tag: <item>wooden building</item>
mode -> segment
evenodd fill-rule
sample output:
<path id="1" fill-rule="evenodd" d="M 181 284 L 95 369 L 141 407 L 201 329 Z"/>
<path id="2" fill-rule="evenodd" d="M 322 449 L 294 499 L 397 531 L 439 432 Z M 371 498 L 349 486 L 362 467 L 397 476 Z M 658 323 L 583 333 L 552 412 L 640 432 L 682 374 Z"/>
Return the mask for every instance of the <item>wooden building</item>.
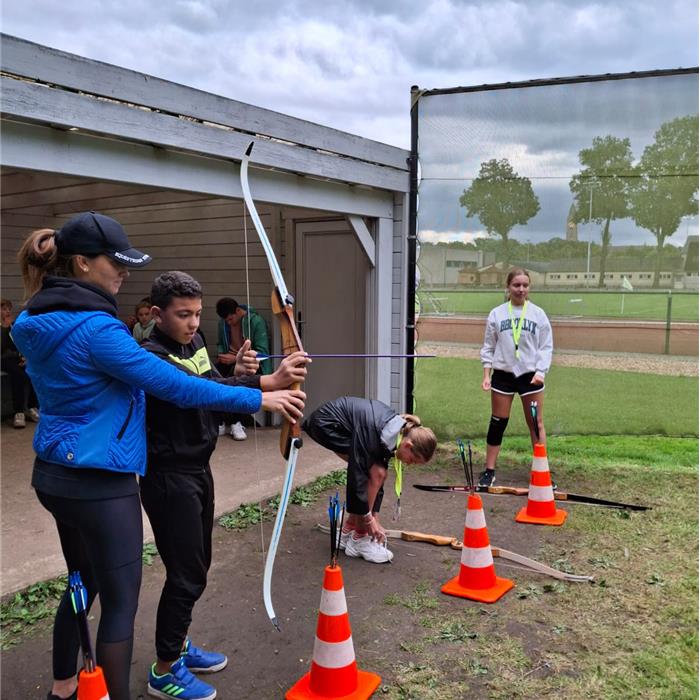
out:
<path id="1" fill-rule="evenodd" d="M 2 34 L 2 148 L 1 152 L 2 294 L 18 304 L 22 295 L 16 251 L 27 233 L 41 227 L 57 228 L 75 213 L 93 209 L 120 220 L 134 245 L 154 256 L 152 265 L 133 272 L 118 297 L 121 315 L 126 318 L 137 301 L 149 293 L 151 281 L 161 271 L 181 268 L 201 281 L 205 294 L 202 328 L 212 352 L 216 342 L 215 300 L 226 295 L 251 304 L 267 319 L 277 348 L 280 338 L 270 311 L 271 277 L 250 218 L 245 217 L 239 176 L 240 160 L 249 142 L 255 141 L 250 173 L 251 190 L 295 301 L 305 346 L 309 352 L 401 353 L 405 351 L 408 187 L 407 151 L 313 123 Z M 306 386 L 310 406 L 345 393 L 375 397 L 403 410 L 405 360 L 357 360 L 315 361 Z"/>

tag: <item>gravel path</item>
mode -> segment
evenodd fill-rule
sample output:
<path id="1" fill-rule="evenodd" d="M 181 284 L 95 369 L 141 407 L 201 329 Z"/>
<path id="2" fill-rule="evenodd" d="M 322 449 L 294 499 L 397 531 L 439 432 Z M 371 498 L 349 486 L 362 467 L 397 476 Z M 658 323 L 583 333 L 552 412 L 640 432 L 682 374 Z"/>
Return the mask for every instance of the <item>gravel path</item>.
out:
<path id="1" fill-rule="evenodd" d="M 559 366 L 589 368 L 662 375 L 698 377 L 698 358 L 686 357 L 629 353 L 619 353 L 615 354 L 567 351 L 554 351 L 553 364 Z M 417 352 L 445 357 L 459 357 L 467 359 L 479 359 L 479 347 L 463 344 L 427 342 L 419 344 Z"/>

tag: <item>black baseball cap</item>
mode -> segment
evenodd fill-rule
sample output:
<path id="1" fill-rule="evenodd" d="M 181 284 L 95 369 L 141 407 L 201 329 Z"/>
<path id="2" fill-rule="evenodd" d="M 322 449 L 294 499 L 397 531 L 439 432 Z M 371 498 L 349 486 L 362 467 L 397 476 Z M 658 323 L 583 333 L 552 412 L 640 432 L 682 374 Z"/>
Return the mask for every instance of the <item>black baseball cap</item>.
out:
<path id="1" fill-rule="evenodd" d="M 116 220 L 104 215 L 91 211 L 77 215 L 64 224 L 56 233 L 56 241 L 58 249 L 61 254 L 70 255 L 76 254 L 90 256 L 102 254 L 109 256 L 114 260 L 129 267 L 142 267 L 152 261 L 151 256 L 137 250 L 131 246 L 124 229 Z"/>

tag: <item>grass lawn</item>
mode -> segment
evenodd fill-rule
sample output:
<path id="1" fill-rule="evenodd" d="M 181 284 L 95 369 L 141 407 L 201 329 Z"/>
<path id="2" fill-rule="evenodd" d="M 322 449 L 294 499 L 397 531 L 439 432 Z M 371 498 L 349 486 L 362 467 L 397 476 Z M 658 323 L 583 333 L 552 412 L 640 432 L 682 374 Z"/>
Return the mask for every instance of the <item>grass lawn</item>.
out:
<path id="1" fill-rule="evenodd" d="M 581 290 L 562 292 L 544 292 L 540 290 L 533 290 L 531 297 L 533 302 L 542 307 L 550 317 L 559 316 L 574 316 L 637 319 L 666 321 L 668 292 L 653 293 L 607 292 L 588 292 Z M 428 295 L 420 291 L 418 293 L 423 314 L 437 312 L 460 314 L 488 314 L 490 310 L 504 301 L 503 292 L 499 290 L 489 291 L 468 291 L 434 290 Z M 696 294 L 674 293 L 672 297 L 672 321 L 698 322 L 698 298 Z"/>
<path id="2" fill-rule="evenodd" d="M 387 699 L 456 700 L 467 697 L 501 700 L 541 698 L 614 700 L 638 698 L 661 700 L 693 700 L 698 697 L 697 476 L 697 440 L 656 437 L 603 438 L 567 437 L 552 439 L 549 451 L 556 454 L 557 474 L 569 490 L 624 499 L 636 496 L 653 505 L 651 512 L 635 513 L 572 505 L 564 527 L 535 529 L 545 540 L 536 558 L 562 569 L 596 576 L 593 584 L 565 584 L 545 579 L 521 582 L 496 605 L 452 604 L 428 585 L 418 584 L 410 596 L 387 596 L 385 603 L 412 617 L 416 632 L 402 647 L 404 653 L 394 666 L 395 682 L 387 685 Z M 457 482 L 461 474 L 451 448 L 425 469 Z M 501 465 L 522 465 L 526 440 L 505 442 Z M 488 521 L 518 507 L 504 497 L 485 500 Z M 445 572 L 454 571 L 454 559 L 446 557 Z"/>
<path id="3" fill-rule="evenodd" d="M 696 378 L 678 377 L 553 366 L 547 376 L 544 409 L 545 425 L 549 436 L 570 435 L 643 435 L 698 436 L 698 386 Z M 415 410 L 425 424 L 433 428 L 441 439 L 485 437 L 490 415 L 490 394 L 481 391 L 482 369 L 479 361 L 455 358 L 435 358 L 417 361 L 416 371 Z M 515 397 L 506 437 L 527 434 L 520 398 Z"/>

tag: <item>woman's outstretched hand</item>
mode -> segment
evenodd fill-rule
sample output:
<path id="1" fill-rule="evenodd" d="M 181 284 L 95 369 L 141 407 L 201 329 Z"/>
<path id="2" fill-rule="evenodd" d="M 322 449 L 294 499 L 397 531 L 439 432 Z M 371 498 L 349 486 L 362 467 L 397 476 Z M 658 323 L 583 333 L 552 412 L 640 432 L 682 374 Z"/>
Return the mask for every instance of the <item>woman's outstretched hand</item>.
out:
<path id="1" fill-rule="evenodd" d="M 262 408 L 265 410 L 275 412 L 280 414 L 291 423 L 295 423 L 302 417 L 306 395 L 302 390 L 277 390 L 279 391 L 262 392 Z"/>

